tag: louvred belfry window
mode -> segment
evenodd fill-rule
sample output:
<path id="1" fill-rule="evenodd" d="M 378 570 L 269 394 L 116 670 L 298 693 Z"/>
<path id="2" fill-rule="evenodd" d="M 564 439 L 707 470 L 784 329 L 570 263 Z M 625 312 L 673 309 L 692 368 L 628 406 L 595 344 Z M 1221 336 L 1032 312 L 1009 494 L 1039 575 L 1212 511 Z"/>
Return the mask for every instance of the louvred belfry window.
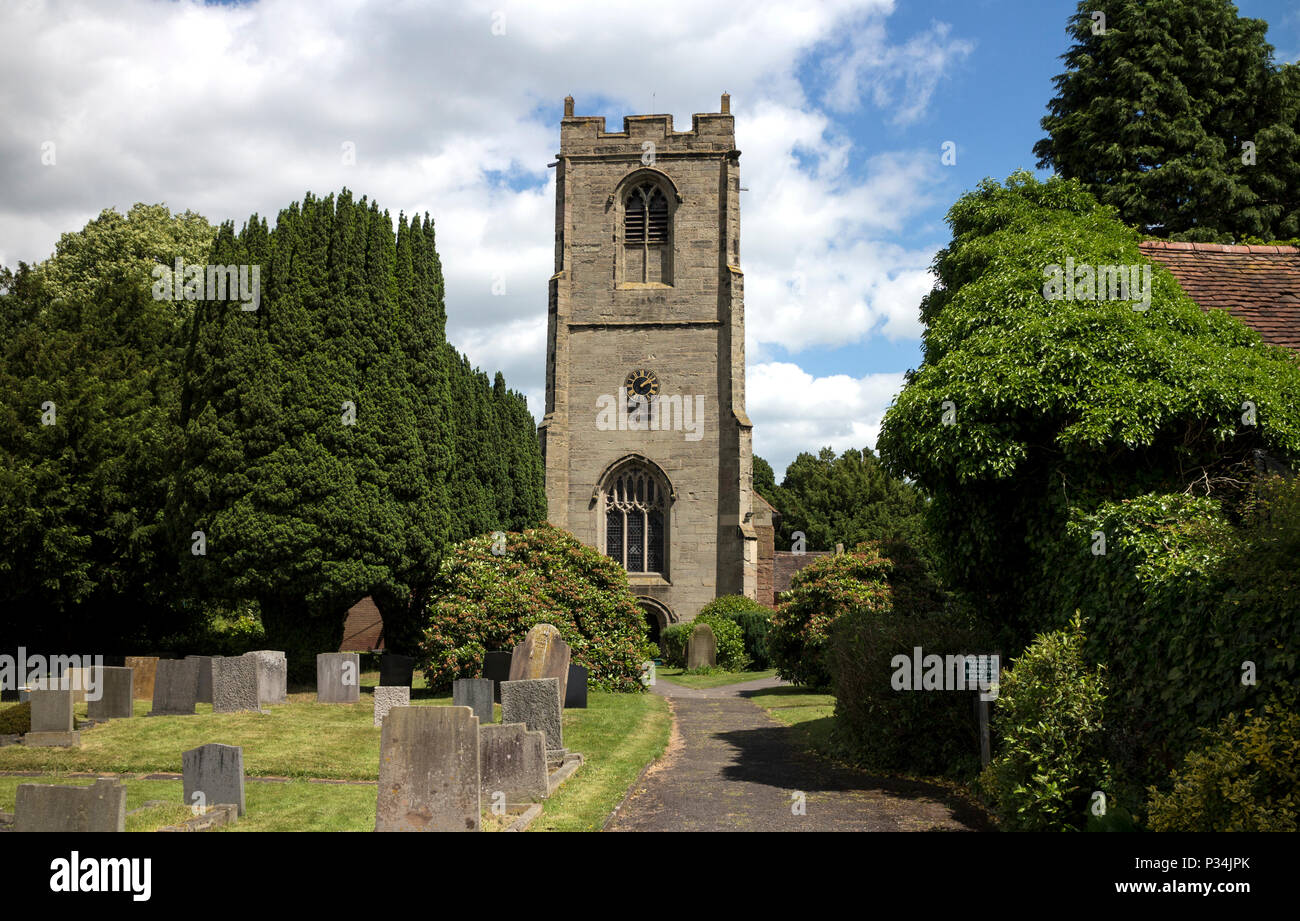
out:
<path id="1" fill-rule="evenodd" d="M 664 526 L 666 495 L 661 483 L 648 470 L 636 467 L 619 472 L 605 490 L 606 554 L 634 573 L 660 573 L 664 572 L 665 548 Z"/>
<path id="2" fill-rule="evenodd" d="M 656 183 L 645 183 L 630 189 L 624 201 L 624 281 L 632 283 L 669 283 L 669 211 L 668 202 L 661 188 Z"/>

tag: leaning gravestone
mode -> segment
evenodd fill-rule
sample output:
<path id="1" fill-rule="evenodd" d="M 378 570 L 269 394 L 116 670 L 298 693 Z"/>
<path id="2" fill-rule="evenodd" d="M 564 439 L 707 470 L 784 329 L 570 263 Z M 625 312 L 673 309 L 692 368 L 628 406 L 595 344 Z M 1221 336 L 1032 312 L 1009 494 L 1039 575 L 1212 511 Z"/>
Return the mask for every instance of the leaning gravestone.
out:
<path id="1" fill-rule="evenodd" d="M 196 700 L 199 703 L 213 704 L 212 687 L 212 661 L 214 657 L 191 655 L 186 657 L 187 660 L 195 660 L 198 664 L 198 684 Z"/>
<path id="2" fill-rule="evenodd" d="M 134 669 L 134 681 L 133 698 L 153 701 L 154 685 L 157 665 L 159 661 L 158 657 L 125 657 L 124 666 Z"/>
<path id="3" fill-rule="evenodd" d="M 87 715 L 89 719 L 104 720 L 133 717 L 133 668 L 103 667 L 98 669 L 97 682 L 98 699 L 87 699 Z"/>
<path id="4" fill-rule="evenodd" d="M 125 832 L 126 789 L 118 779 L 99 778 L 92 786 L 65 786 L 38 784 L 21 784 L 17 787 L 14 830 L 18 832 Z"/>
<path id="5" fill-rule="evenodd" d="M 241 747 L 212 743 L 182 753 L 184 803 L 188 806 L 203 808 L 223 804 L 236 804 L 240 817 L 245 814 L 244 772 Z"/>
<path id="6" fill-rule="evenodd" d="M 561 702 L 565 699 L 570 660 L 570 648 L 561 638 L 558 629 L 548 624 L 538 624 L 528 631 L 523 643 L 514 648 L 509 680 L 514 681 L 556 677 L 559 683 L 559 698 Z"/>
<path id="7" fill-rule="evenodd" d="M 482 677 L 494 681 L 494 701 L 500 704 L 500 683 L 510 679 L 510 669 L 513 656 L 512 651 L 489 651 L 484 654 L 482 670 Z"/>
<path id="8" fill-rule="evenodd" d="M 282 651 L 263 650 L 246 653 L 245 656 L 253 659 L 257 664 L 259 693 L 261 697 L 260 704 L 282 704 L 287 702 L 287 663 L 286 654 Z"/>
<path id="9" fill-rule="evenodd" d="M 255 661 L 244 656 L 216 658 L 212 662 L 213 682 L 213 713 L 225 713 L 247 711 L 260 711 L 257 667 Z"/>
<path id="10" fill-rule="evenodd" d="M 587 683 L 589 674 L 589 670 L 585 667 L 570 663 L 568 674 L 566 693 L 564 708 L 587 708 L 588 687 Z"/>
<path id="11" fill-rule="evenodd" d="M 380 657 L 380 686 L 388 687 L 411 686 L 413 682 L 413 677 L 415 661 L 413 657 L 386 652 Z"/>
<path id="12" fill-rule="evenodd" d="M 197 697 L 199 680 L 197 660 L 160 660 L 157 665 L 154 688 L 153 707 L 150 716 L 169 715 L 194 715 Z"/>
<path id="13" fill-rule="evenodd" d="M 688 643 L 687 668 L 693 669 L 705 666 L 714 666 L 716 659 L 716 640 L 712 630 L 708 624 L 701 623 L 694 626 Z"/>
<path id="14" fill-rule="evenodd" d="M 360 679 L 360 667 L 359 654 L 354 652 L 340 653 L 317 654 L 317 703 L 355 703 L 359 701 Z"/>
<path id="15" fill-rule="evenodd" d="M 453 683 L 453 705 L 458 706 L 469 706 L 480 720 L 480 727 L 494 723 L 492 683 L 489 679 L 456 679 Z"/>
<path id="16" fill-rule="evenodd" d="M 558 678 L 550 678 L 509 681 L 502 683 L 502 724 L 522 723 L 531 731 L 541 731 L 545 734 L 548 757 L 554 757 L 555 753 L 563 753 L 563 735 Z"/>
<path id="17" fill-rule="evenodd" d="M 494 724 L 480 727 L 481 798 L 489 805 L 497 803 L 496 793 L 503 793 L 505 805 L 532 802 L 546 798 L 548 791 L 548 775 L 544 732 L 530 731 L 522 724 Z"/>
<path id="18" fill-rule="evenodd" d="M 410 686 L 397 686 L 393 687 L 379 686 L 374 689 L 373 697 L 374 715 L 374 727 L 381 727 L 385 717 L 393 708 L 410 706 Z"/>
<path id="19" fill-rule="evenodd" d="M 480 831 L 481 819 L 479 723 L 468 707 L 395 707 L 385 718 L 382 730 L 375 831 Z"/>
<path id="20" fill-rule="evenodd" d="M 74 730 L 73 705 L 73 691 L 33 688 L 30 693 L 31 715 L 31 731 L 24 736 L 23 744 L 34 747 L 71 747 L 80 745 L 80 733 Z"/>

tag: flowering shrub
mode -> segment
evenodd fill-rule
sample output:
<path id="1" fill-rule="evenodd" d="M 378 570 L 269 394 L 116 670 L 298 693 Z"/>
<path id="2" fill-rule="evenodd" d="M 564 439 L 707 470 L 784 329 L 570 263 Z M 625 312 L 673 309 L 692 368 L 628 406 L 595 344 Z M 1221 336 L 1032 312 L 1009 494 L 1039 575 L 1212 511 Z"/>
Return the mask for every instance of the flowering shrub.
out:
<path id="1" fill-rule="evenodd" d="M 446 689 L 455 678 L 479 676 L 485 651 L 510 649 L 522 642 L 529 628 L 544 622 L 555 626 L 572 651 L 572 662 L 587 668 L 592 686 L 618 691 L 641 692 L 640 663 L 652 655 L 643 614 L 631 593 L 626 572 L 617 563 L 560 529 L 547 526 L 507 534 L 503 542 L 495 542 L 491 534 L 471 538 L 454 547 L 441 566 L 433 588 L 417 662 L 432 688 Z"/>

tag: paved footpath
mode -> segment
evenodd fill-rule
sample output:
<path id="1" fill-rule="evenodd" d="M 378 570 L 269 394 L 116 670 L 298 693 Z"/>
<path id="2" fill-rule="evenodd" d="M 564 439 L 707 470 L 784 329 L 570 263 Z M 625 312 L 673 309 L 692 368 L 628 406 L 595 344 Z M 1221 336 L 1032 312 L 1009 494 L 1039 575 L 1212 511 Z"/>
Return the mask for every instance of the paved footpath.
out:
<path id="1" fill-rule="evenodd" d="M 664 757 L 650 766 L 606 824 L 607 831 L 879 831 L 980 830 L 985 827 L 979 812 L 940 786 L 880 777 L 835 766 L 798 748 L 791 739 L 792 731 L 744 696 L 748 692 L 784 684 L 775 678 L 709 689 L 688 689 L 661 679 L 653 690 L 668 698 L 674 713 L 673 735 Z M 806 814 L 796 815 L 797 793 L 803 794 Z"/>

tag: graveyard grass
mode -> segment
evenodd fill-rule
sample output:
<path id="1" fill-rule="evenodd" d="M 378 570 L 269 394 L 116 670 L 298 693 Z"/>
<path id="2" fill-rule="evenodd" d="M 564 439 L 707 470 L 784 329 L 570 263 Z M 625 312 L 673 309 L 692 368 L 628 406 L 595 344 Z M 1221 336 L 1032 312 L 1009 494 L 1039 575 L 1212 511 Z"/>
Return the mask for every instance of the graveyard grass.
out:
<path id="1" fill-rule="evenodd" d="M 244 747 L 247 813 L 230 831 L 370 831 L 374 829 L 380 730 L 372 726 L 372 698 L 367 688 L 378 676 L 363 676 L 360 704 L 316 704 L 314 693 L 291 693 L 286 704 L 269 707 L 266 714 L 212 714 L 210 705 L 199 704 L 195 716 L 148 717 L 150 702 L 135 701 L 135 717 L 83 729 L 81 749 L 0 747 L 0 771 L 40 771 L 40 777 L 0 776 L 0 811 L 12 811 L 18 783 L 90 783 L 93 778 L 67 776 L 76 772 L 133 774 L 180 773 L 182 752 L 213 741 Z M 641 770 L 664 751 L 671 725 L 665 700 L 653 694 L 620 694 L 591 691 L 588 708 L 564 711 L 565 746 L 584 755 L 586 762 L 547 803 L 532 829 L 564 830 L 599 829 Z M 153 799 L 183 805 L 181 781 L 127 778 L 129 811 Z M 152 810 L 128 819 L 128 830 L 146 831 L 178 821 L 172 810 Z M 451 705 L 450 696 L 430 697 L 418 678 L 411 705 Z M 317 783 L 311 778 L 364 783 Z M 76 708 L 78 718 L 86 716 L 84 703 Z"/>
<path id="2" fill-rule="evenodd" d="M 763 708 L 773 718 L 793 728 L 795 743 L 818 754 L 835 758 L 837 753 L 831 741 L 831 733 L 834 722 L 835 699 L 833 695 L 806 688 L 794 686 L 780 686 L 746 693 L 746 697 Z"/>
<path id="3" fill-rule="evenodd" d="M 656 670 L 656 679 L 668 680 L 674 684 L 693 689 L 707 689 L 776 676 L 776 669 L 756 671 L 729 672 L 725 671 L 711 671 L 707 673 L 695 674 L 678 667 L 658 666 Z"/>

